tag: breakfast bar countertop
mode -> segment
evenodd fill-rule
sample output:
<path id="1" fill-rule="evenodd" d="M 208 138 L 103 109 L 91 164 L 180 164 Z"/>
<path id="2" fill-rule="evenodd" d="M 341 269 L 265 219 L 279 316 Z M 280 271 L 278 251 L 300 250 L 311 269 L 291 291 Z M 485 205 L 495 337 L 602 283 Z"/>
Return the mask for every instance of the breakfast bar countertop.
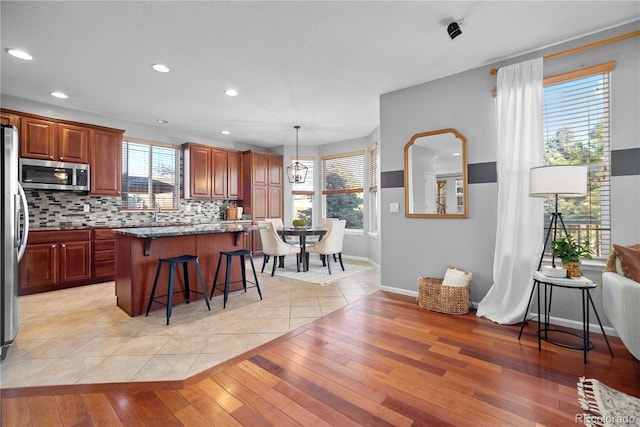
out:
<path id="1" fill-rule="evenodd" d="M 258 229 L 249 223 L 211 223 L 209 224 L 181 225 L 157 227 L 127 228 L 113 229 L 114 233 L 120 234 L 143 239 L 153 239 L 165 237 L 186 236 L 190 235 L 203 234 L 228 233 L 236 233 L 249 231 Z"/>

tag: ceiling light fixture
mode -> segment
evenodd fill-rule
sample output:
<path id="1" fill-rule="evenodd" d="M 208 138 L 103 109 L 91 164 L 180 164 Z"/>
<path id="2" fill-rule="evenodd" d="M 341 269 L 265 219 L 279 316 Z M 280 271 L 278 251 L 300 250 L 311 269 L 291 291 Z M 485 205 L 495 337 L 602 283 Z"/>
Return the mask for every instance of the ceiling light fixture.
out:
<path id="1" fill-rule="evenodd" d="M 237 90 L 231 88 L 224 91 L 224 93 L 228 96 L 233 97 L 238 96 L 239 92 L 238 94 Z"/>
<path id="2" fill-rule="evenodd" d="M 298 133 L 301 126 L 297 125 L 293 127 L 296 129 L 296 161 L 286 168 L 288 177 L 289 183 L 294 184 L 300 184 L 305 182 L 308 169 L 308 167 L 302 164 L 298 160 Z"/>
<path id="3" fill-rule="evenodd" d="M 50 96 L 51 95 L 57 98 L 63 99 L 67 99 L 68 97 L 65 93 L 57 91 L 53 91 L 55 92 L 50 92 Z"/>
<path id="4" fill-rule="evenodd" d="M 231 132 L 227 130 L 223 130 L 222 129 L 221 134 L 225 135 L 229 135 L 230 133 Z"/>
<path id="5" fill-rule="evenodd" d="M 24 51 L 23 50 L 15 49 L 8 48 L 7 50 L 6 48 L 6 52 L 15 57 L 20 59 L 27 60 L 32 60 L 33 58 L 31 55 Z"/>
<path id="6" fill-rule="evenodd" d="M 167 66 L 162 64 L 152 64 L 152 68 L 156 71 L 162 73 L 168 73 L 170 70 L 171 69 Z"/>

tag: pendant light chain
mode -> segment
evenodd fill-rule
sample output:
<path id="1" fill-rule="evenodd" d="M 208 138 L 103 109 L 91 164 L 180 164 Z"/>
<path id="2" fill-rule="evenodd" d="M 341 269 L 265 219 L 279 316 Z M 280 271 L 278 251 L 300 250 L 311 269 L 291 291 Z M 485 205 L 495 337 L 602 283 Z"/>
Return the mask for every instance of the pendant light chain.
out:
<path id="1" fill-rule="evenodd" d="M 298 134 L 300 127 L 301 126 L 297 125 L 293 127 L 296 129 L 296 163 L 299 163 L 298 148 Z"/>

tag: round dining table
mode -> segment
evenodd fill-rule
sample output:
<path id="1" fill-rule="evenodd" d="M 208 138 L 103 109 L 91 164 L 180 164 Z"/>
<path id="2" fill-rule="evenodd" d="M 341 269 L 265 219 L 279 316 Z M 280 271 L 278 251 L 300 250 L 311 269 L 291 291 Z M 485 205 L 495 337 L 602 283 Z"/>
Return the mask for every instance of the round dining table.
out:
<path id="1" fill-rule="evenodd" d="M 279 235 L 286 239 L 287 236 L 298 236 L 299 238 L 302 259 L 303 271 L 307 272 L 309 267 L 308 262 L 308 257 L 306 251 L 306 238 L 309 236 L 319 236 L 319 239 L 327 233 L 328 229 L 326 228 L 294 227 L 285 227 L 283 228 L 279 228 L 276 230 Z"/>

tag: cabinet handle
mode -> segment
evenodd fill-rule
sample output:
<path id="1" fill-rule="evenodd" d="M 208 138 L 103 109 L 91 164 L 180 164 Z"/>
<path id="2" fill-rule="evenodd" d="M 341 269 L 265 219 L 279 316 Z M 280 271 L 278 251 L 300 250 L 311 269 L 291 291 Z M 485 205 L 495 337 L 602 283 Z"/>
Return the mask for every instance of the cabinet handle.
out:
<path id="1" fill-rule="evenodd" d="M 60 156 L 60 160 L 64 160 L 64 157 L 62 156 Z"/>
<path id="2" fill-rule="evenodd" d="M 57 245 L 53 244 L 52 243 L 51 248 L 55 248 L 56 246 Z"/>
<path id="3" fill-rule="evenodd" d="M 52 155 L 49 156 L 51 160 L 54 160 L 54 156 Z"/>
<path id="4" fill-rule="evenodd" d="M 62 248 L 66 248 L 66 245 L 64 244 L 61 245 Z"/>

